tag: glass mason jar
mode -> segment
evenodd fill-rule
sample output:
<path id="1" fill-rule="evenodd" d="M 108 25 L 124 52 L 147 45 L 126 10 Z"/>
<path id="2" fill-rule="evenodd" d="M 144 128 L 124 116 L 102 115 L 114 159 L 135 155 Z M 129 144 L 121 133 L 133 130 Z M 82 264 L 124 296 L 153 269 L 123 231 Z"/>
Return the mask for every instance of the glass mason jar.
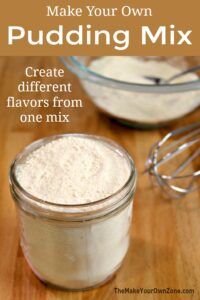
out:
<path id="1" fill-rule="evenodd" d="M 21 244 L 24 255 L 33 272 L 45 283 L 58 287 L 73 290 L 81 290 L 90 288 L 101 284 L 110 279 L 115 272 L 119 269 L 126 254 L 129 246 L 129 231 L 131 223 L 133 197 L 136 184 L 136 171 L 133 161 L 125 150 L 115 143 L 103 138 L 89 135 L 80 135 L 72 134 L 69 136 L 78 136 L 82 138 L 88 138 L 100 141 L 123 157 L 127 163 L 130 169 L 130 174 L 129 178 L 123 187 L 114 194 L 101 200 L 85 204 L 75 205 L 61 205 L 48 202 L 43 199 L 39 199 L 30 194 L 21 187 L 16 177 L 16 166 L 23 163 L 26 158 L 30 153 L 44 145 L 56 139 L 70 135 L 59 135 L 37 141 L 30 145 L 16 157 L 10 168 L 10 185 L 11 193 L 17 205 L 21 232 Z"/>

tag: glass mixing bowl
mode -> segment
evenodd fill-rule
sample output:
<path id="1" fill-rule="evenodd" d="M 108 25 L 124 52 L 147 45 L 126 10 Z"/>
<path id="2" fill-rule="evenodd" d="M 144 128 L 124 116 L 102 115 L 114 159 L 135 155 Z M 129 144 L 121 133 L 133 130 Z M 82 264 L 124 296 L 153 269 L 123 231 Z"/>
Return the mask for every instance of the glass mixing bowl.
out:
<path id="1" fill-rule="evenodd" d="M 103 57 L 80 56 L 70 56 L 66 57 L 60 57 L 67 68 L 78 76 L 83 86 L 94 103 L 98 108 L 109 116 L 116 119 L 124 124 L 135 127 L 146 128 L 153 128 L 166 125 L 192 112 L 200 107 L 200 83 L 199 72 L 194 73 L 192 79 L 188 75 L 176 81 L 166 84 L 157 85 L 152 82 L 144 83 L 135 82 L 129 81 L 118 80 L 107 76 L 103 76 L 101 72 L 96 72 L 91 69 L 91 66 L 94 61 Z M 137 57 L 137 59 L 142 60 L 147 64 L 151 61 L 167 64 L 176 67 L 175 72 L 171 76 L 175 75 L 178 72 L 200 64 L 200 57 L 183 57 Z M 152 68 L 152 76 L 158 76 Z M 150 74 L 146 74 L 144 69 L 144 76 Z M 108 58 L 108 67 L 109 65 L 109 56 Z"/>

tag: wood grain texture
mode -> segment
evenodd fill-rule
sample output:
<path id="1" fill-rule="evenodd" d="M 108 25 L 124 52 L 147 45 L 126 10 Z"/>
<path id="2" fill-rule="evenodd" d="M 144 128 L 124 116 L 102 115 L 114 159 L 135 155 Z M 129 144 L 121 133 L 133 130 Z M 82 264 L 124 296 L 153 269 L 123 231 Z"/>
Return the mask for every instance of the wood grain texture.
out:
<path id="1" fill-rule="evenodd" d="M 152 300 L 175 299 L 200 299 L 200 198 L 198 192 L 180 201 L 170 201 L 164 199 L 158 190 L 153 190 L 148 177 L 142 174 L 150 146 L 169 130 L 196 120 L 200 120 L 200 114 L 199 110 L 170 127 L 151 131 L 134 130 L 121 125 L 99 113 L 86 94 L 75 77 L 67 71 L 65 78 L 61 82 L 71 81 L 74 87 L 73 96 L 84 99 L 84 108 L 71 110 L 71 124 L 20 124 L 18 117 L 22 110 L 18 109 L 8 109 L 5 105 L 5 100 L 9 95 L 21 98 L 15 88 L 20 81 L 25 79 L 23 71 L 27 65 L 41 68 L 52 67 L 63 67 L 57 58 L 24 58 L 0 58 L 0 136 L 1 140 L 0 153 L 0 261 L 0 300 L 92 300 L 113 300 L 132 299 L 139 300 L 148 299 Z M 131 233 L 131 245 L 127 256 L 122 267 L 113 279 L 102 287 L 84 292 L 67 292 L 55 290 L 44 285 L 36 278 L 27 265 L 22 253 L 19 242 L 19 237 L 15 207 L 9 192 L 8 177 L 9 165 L 16 154 L 26 145 L 32 141 L 42 137 L 60 133 L 68 133 L 70 132 L 81 132 L 101 135 L 112 139 L 119 143 L 127 149 L 135 160 L 139 175 L 138 185 L 134 203 L 133 221 Z M 132 288 L 190 288 L 195 290 L 194 295 L 171 295 L 141 294 L 137 295 L 125 294 L 118 294 L 114 293 L 114 287 L 123 288 L 127 287 Z M 27 95 L 26 97 L 45 98 L 45 94 Z M 45 114 L 44 109 L 36 108 L 34 112 Z M 51 79 L 43 79 L 44 83 L 51 82 Z M 26 112 L 33 113 L 33 109 L 26 109 Z M 60 94 L 64 99 L 67 95 Z"/>

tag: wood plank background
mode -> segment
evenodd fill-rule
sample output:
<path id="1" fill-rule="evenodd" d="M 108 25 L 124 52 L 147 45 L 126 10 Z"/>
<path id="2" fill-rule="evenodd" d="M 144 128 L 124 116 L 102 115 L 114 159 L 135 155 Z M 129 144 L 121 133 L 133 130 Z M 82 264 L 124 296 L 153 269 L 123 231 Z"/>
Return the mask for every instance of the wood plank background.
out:
<path id="1" fill-rule="evenodd" d="M 123 126 L 99 113 L 86 94 L 75 77 L 66 70 L 66 77 L 59 82 L 72 81 L 74 98 L 81 97 L 84 101 L 84 108 L 76 109 L 71 109 L 71 124 L 21 124 L 18 119 L 23 110 L 6 108 L 5 101 L 8 96 L 22 97 L 17 92 L 17 85 L 20 81 L 25 79 L 24 72 L 25 67 L 29 65 L 40 68 L 63 67 L 57 58 L 34 58 L 30 57 L 16 58 L 6 58 L 0 57 L 0 64 L 0 159 L 0 300 L 83 300 L 90 300 L 155 299 L 200 299 L 200 198 L 198 192 L 180 201 L 172 201 L 164 199 L 158 190 L 153 190 L 148 177 L 142 174 L 150 146 L 168 131 L 174 128 L 200 119 L 200 114 L 199 110 L 170 127 L 158 130 L 148 131 L 136 130 Z M 21 252 L 15 207 L 9 193 L 8 178 L 9 165 L 16 154 L 26 145 L 36 139 L 49 135 L 70 132 L 81 132 L 101 135 L 115 140 L 127 149 L 135 160 L 139 175 L 138 185 L 134 204 L 133 221 L 131 233 L 131 244 L 128 254 L 122 267 L 115 277 L 110 282 L 99 288 L 84 292 L 68 292 L 55 290 L 44 285 L 36 278 L 27 265 Z M 196 290 L 194 295 L 162 295 L 150 294 L 130 295 L 118 294 L 114 293 L 114 287 L 122 288 L 126 287 L 135 288 L 187 288 Z M 45 114 L 44 109 L 37 108 L 31 110 L 27 108 L 26 112 Z M 45 94 L 39 94 L 25 95 L 31 98 L 45 98 Z M 52 79 L 42 79 L 44 83 L 51 83 Z M 61 97 L 66 98 L 65 94 L 60 94 Z"/>

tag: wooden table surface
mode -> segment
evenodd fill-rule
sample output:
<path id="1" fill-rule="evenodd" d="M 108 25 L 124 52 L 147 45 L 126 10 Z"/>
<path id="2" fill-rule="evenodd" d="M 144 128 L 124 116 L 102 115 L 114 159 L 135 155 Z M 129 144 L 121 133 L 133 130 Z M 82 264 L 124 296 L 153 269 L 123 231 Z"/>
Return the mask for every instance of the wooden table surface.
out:
<path id="1" fill-rule="evenodd" d="M 45 123 L 39 124 L 21 124 L 18 118 L 23 109 L 6 108 L 6 100 L 8 96 L 23 97 L 17 91 L 17 85 L 20 81 L 25 80 L 24 69 L 28 65 L 41 68 L 56 67 L 63 67 L 57 58 L 24 58 L 6 58 L 0 57 L 0 135 L 1 139 L 0 154 L 0 283 L 0 300 L 53 300 L 57 299 L 82 300 L 89 300 L 156 299 L 200 299 L 200 198 L 198 192 L 180 201 L 168 200 L 164 199 L 158 190 L 152 190 L 148 176 L 142 174 L 150 146 L 168 131 L 178 126 L 200 119 L 200 110 L 169 127 L 158 130 L 148 131 L 136 130 L 123 126 L 99 113 L 86 94 L 75 77 L 67 71 L 65 77 L 60 82 L 72 81 L 73 87 L 73 97 L 83 98 L 84 108 L 71 109 L 71 122 L 67 124 L 49 124 Z M 8 176 L 9 165 L 16 154 L 26 145 L 36 139 L 50 135 L 70 132 L 81 132 L 101 135 L 115 140 L 127 149 L 135 160 L 139 175 L 137 190 L 134 201 L 133 220 L 131 235 L 131 242 L 128 254 L 121 269 L 110 282 L 99 288 L 84 292 L 68 292 L 55 290 L 44 285 L 36 278 L 27 265 L 22 253 L 20 246 L 15 206 L 9 193 Z M 118 294 L 114 292 L 114 287 L 123 288 L 161 288 L 194 289 L 194 295 L 130 294 Z M 33 108 L 35 109 L 25 109 L 26 113 L 38 113 L 45 114 L 49 109 Z M 45 98 L 45 94 L 25 94 L 26 98 Z M 51 83 L 52 79 L 41 79 L 45 83 Z M 65 94 L 60 93 L 61 98 L 66 98 Z"/>

